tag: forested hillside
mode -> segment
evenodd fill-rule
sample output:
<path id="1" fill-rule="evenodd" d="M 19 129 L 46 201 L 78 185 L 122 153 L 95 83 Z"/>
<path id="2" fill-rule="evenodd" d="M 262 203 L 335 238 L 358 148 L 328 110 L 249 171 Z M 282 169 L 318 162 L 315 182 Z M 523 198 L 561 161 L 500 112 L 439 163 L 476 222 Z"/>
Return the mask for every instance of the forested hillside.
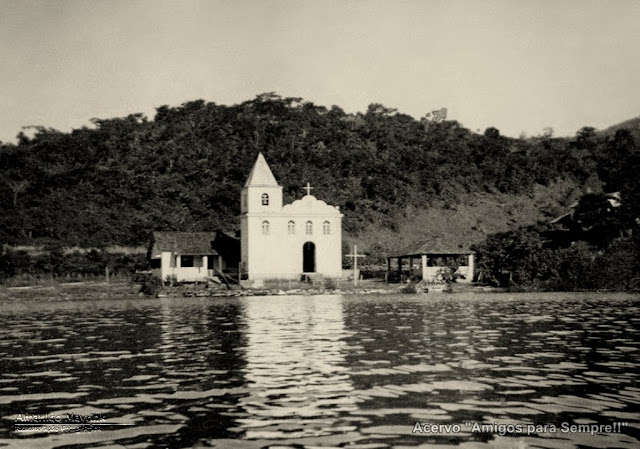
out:
<path id="1" fill-rule="evenodd" d="M 21 133 L 17 144 L 0 145 L 0 243 L 96 247 L 145 244 L 153 230 L 199 231 L 221 229 L 234 232 L 238 226 L 239 193 L 259 150 L 265 155 L 289 202 L 303 195 L 302 185 L 310 181 L 318 198 L 340 206 L 345 215 L 344 229 L 347 239 L 370 240 L 368 249 L 383 253 L 400 245 L 435 233 L 429 227 L 439 215 L 452 217 L 456 224 L 439 223 L 444 234 L 469 230 L 465 244 L 481 241 L 487 234 L 550 219 L 560 214 L 586 190 L 621 192 L 620 218 L 629 229 L 638 213 L 638 185 L 636 179 L 640 149 L 632 134 L 623 128 L 602 135 L 591 128 L 582 128 L 573 139 L 554 138 L 551 132 L 537 137 L 514 139 L 501 136 L 499 130 L 491 127 L 479 135 L 452 121 L 419 120 L 378 104 L 371 104 L 366 113 L 348 114 L 335 105 L 330 109 L 294 98 L 265 94 L 231 107 L 198 100 L 176 107 L 160 106 L 152 120 L 136 113 L 124 118 L 92 119 L 94 126 L 65 133 L 40 127 L 28 136 Z"/>

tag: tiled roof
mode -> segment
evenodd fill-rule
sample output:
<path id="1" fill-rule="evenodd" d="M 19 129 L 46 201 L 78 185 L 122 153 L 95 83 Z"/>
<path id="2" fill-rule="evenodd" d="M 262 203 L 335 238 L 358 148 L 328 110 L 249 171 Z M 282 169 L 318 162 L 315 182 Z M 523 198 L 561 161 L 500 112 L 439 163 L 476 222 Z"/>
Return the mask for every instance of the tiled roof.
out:
<path id="1" fill-rule="evenodd" d="M 151 254 L 151 258 L 159 257 L 162 252 L 170 251 L 178 255 L 219 255 L 212 247 L 212 243 L 216 236 L 216 232 L 154 232 Z"/>

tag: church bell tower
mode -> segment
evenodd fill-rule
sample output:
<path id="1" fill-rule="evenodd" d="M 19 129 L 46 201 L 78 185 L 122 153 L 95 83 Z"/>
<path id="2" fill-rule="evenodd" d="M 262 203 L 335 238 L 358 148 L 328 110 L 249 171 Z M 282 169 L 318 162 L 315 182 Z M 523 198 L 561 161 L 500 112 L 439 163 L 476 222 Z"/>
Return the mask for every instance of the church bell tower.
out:
<path id="1" fill-rule="evenodd" d="M 245 273 L 255 272 L 257 267 L 253 267 L 251 261 L 259 260 L 263 258 L 261 253 L 268 251 L 266 240 L 272 232 L 275 221 L 283 206 L 283 188 L 277 182 L 262 153 L 259 153 L 255 163 L 241 192 L 241 213 L 240 217 L 241 233 L 241 271 Z M 255 254 L 250 255 L 250 251 Z"/>

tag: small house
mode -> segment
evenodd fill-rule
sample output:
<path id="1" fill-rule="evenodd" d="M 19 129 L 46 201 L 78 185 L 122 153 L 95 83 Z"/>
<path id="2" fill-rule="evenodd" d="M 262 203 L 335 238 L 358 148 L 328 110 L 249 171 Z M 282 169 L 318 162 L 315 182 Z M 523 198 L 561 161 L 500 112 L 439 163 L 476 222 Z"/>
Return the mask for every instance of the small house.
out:
<path id="1" fill-rule="evenodd" d="M 154 232 L 152 238 L 149 249 L 149 256 L 152 268 L 160 269 L 160 276 L 163 281 L 186 282 L 203 282 L 224 272 L 237 271 L 240 253 L 240 243 L 238 239 L 223 232 L 217 231 L 215 232 Z"/>

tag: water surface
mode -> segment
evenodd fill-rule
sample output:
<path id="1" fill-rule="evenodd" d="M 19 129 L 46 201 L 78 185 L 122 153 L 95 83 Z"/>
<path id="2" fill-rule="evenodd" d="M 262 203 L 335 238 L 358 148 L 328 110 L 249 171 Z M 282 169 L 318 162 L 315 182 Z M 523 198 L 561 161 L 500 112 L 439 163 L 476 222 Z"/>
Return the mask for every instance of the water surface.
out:
<path id="1" fill-rule="evenodd" d="M 142 299 L 52 302 L 2 300 L 0 306 L 0 446 L 49 448 L 122 447 L 132 448 L 241 447 L 334 447 L 367 448 L 403 447 L 522 448 L 640 448 L 640 335 L 640 299 L 629 295 L 577 294 L 432 294 L 424 295 L 342 297 L 338 296 Z M 20 432 L 15 424 L 28 415 L 63 416 L 67 414 L 101 416 L 108 425 L 78 433 Z M 429 433 L 417 432 L 416 424 L 429 426 Z"/>

